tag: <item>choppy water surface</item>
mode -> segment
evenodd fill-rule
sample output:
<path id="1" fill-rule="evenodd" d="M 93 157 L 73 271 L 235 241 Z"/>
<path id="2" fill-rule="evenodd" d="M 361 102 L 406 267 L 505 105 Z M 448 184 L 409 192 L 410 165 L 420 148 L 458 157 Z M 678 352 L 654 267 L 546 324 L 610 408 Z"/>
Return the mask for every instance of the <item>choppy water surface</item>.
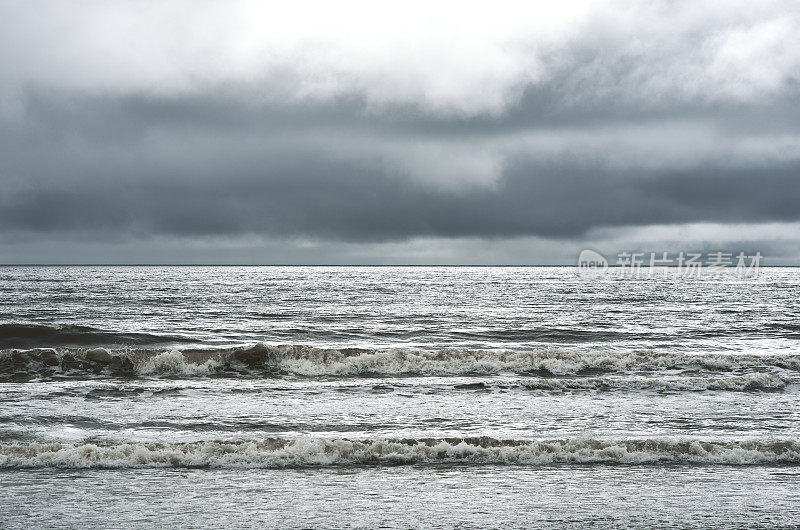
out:
<path id="1" fill-rule="evenodd" d="M 796 482 L 800 473 L 800 269 L 763 269 L 758 280 L 662 277 L 637 280 L 581 280 L 572 268 L 357 267 L 3 267 L 0 274 L 0 480 L 5 495 L 0 514 L 2 526 L 46 525 L 103 526 L 107 512 L 128 525 L 263 524 L 298 526 L 484 526 L 641 525 L 675 526 L 800 524 Z"/>

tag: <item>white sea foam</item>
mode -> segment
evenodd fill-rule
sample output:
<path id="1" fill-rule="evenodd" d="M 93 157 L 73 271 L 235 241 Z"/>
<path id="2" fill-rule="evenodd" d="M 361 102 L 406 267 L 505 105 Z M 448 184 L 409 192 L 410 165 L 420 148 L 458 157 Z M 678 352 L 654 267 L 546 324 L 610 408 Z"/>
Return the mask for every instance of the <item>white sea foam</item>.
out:
<path id="1" fill-rule="evenodd" d="M 169 350 L 149 356 L 143 358 L 134 364 L 136 372 L 140 374 L 176 374 L 196 376 L 212 374 L 216 372 L 220 365 L 219 360 L 212 358 L 208 359 L 201 363 L 194 363 L 188 360 L 180 350 Z"/>
<path id="2" fill-rule="evenodd" d="M 390 375 L 413 374 L 450 375 L 477 373 L 493 374 L 507 372 L 543 372 L 554 375 L 574 375 L 594 371 L 620 372 L 635 371 L 657 371 L 681 368 L 728 371 L 737 369 L 777 367 L 800 371 L 800 355 L 775 355 L 677 354 L 646 351 L 622 352 L 580 352 L 554 348 L 526 351 L 486 350 L 419 350 L 399 349 L 351 351 L 313 348 L 300 346 L 276 347 L 259 345 L 253 348 L 263 349 L 265 364 L 277 370 L 310 376 L 333 375 L 383 374 Z"/>
<path id="3" fill-rule="evenodd" d="M 82 444 L 0 444 L 0 468 L 146 468 L 155 467 L 265 468 L 307 466 L 458 463 L 482 465 L 493 464 L 538 465 L 559 464 L 662 464 L 750 465 L 781 464 L 800 465 L 800 442 L 796 440 L 742 441 L 714 441 L 657 439 L 603 440 L 587 438 L 535 441 L 498 440 L 490 438 L 443 439 L 393 439 L 359 440 L 312 438 L 280 439 L 192 442 L 188 443 L 128 443 L 112 445 Z"/>

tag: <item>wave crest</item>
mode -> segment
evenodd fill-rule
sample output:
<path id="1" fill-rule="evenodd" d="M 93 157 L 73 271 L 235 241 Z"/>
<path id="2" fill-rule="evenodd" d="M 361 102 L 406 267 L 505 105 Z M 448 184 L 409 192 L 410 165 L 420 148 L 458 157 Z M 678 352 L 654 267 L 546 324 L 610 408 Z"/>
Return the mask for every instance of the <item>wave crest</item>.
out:
<path id="1" fill-rule="evenodd" d="M 511 464 L 518 465 L 589 464 L 684 464 L 729 465 L 800 464 L 800 442 L 795 440 L 751 441 L 714 441 L 654 439 L 606 440 L 583 438 L 535 441 L 507 440 L 481 437 L 477 438 L 355 440 L 314 438 L 187 442 L 183 443 L 127 443 L 110 445 L 90 444 L 0 444 L 0 468 L 149 468 L 153 467 L 274 468 L 284 467 L 456 463 L 483 465 Z"/>
<path id="2" fill-rule="evenodd" d="M 774 371 L 800 371 L 800 355 L 687 354 L 646 351 L 618 352 L 582 352 L 551 348 L 530 351 L 445 349 L 441 350 L 339 348 L 331 349 L 297 345 L 272 346 L 260 344 L 218 350 L 110 349 L 68 349 L 0 350 L 0 378 L 32 376 L 79 377 L 86 374 L 111 375 L 172 375 L 195 376 L 220 375 L 276 375 L 289 374 L 311 377 L 345 376 L 403 376 L 426 375 L 438 376 L 516 374 L 544 377 L 593 376 L 604 374 L 656 373 L 666 371 L 710 372 L 729 373 L 740 378 L 729 377 L 724 381 L 708 381 L 708 389 L 780 387 L 791 381 L 788 377 L 777 377 Z"/>
<path id="3" fill-rule="evenodd" d="M 560 376 L 637 371 L 657 371 L 694 368 L 711 371 L 728 371 L 757 368 L 779 368 L 800 371 L 800 355 L 683 354 L 646 351 L 620 352 L 616 351 L 584 352 L 553 348 L 523 351 L 505 350 L 465 350 L 461 349 L 419 350 L 394 348 L 382 350 L 353 348 L 339 349 L 325 349 L 306 346 L 270 346 L 258 344 L 251 347 L 230 350 L 224 353 L 227 359 L 240 362 L 250 368 L 264 368 L 307 376 L 380 374 L 385 375 L 446 375 L 515 373 Z"/>

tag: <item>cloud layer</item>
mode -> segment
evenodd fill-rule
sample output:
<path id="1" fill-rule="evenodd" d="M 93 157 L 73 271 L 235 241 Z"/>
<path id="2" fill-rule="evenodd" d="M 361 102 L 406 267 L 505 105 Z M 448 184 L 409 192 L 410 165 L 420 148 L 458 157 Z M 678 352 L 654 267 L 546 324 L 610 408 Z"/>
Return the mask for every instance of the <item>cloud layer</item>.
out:
<path id="1" fill-rule="evenodd" d="M 14 52 L 0 60 L 0 238 L 2 262 L 81 260 L 79 251 L 47 255 L 54 241 L 70 241 L 93 257 L 108 249 L 107 261 L 161 261 L 160 240 L 174 251 L 166 260 L 235 261 L 377 262 L 391 246 L 398 262 L 479 261 L 493 252 L 507 262 L 517 262 L 511 249 L 527 244 L 548 256 L 518 250 L 530 262 L 554 262 L 599 238 L 611 245 L 675 245 L 654 226 L 693 227 L 686 243 L 770 247 L 787 262 L 797 258 L 798 238 L 790 236 L 800 213 L 800 9 L 792 2 L 574 2 L 550 6 L 509 3 L 492 8 L 459 4 L 432 10 L 379 11 L 373 4 L 345 4 L 334 10 L 315 4 L 274 12 L 255 2 L 235 2 L 223 11 L 217 4 L 97 2 L 53 2 L 5 2 L 0 9 L 0 47 Z M 752 235 L 746 241 L 712 228 L 734 224 Z M 757 227 L 769 225 L 785 235 L 778 244 Z M 641 229 L 662 236 L 641 238 Z M 273 260 L 257 250 L 269 247 Z M 203 247 L 202 259 L 190 255 Z"/>

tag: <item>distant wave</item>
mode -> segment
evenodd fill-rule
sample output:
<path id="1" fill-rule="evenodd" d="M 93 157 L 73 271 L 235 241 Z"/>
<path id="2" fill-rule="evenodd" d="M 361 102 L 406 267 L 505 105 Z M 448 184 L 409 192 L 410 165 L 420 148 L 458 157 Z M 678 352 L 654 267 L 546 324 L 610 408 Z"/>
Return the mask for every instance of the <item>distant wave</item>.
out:
<path id="1" fill-rule="evenodd" d="M 582 438 L 537 441 L 501 440 L 485 437 L 476 438 L 351 440 L 304 437 L 293 439 L 270 438 L 258 440 L 212 441 L 175 443 L 67 444 L 62 443 L 0 444 L 0 468 L 153 468 L 162 467 L 185 468 L 267 468 L 323 466 L 423 464 L 469 464 L 478 465 L 628 464 L 649 465 L 668 464 L 743 465 L 800 465 L 800 440 L 713 441 L 657 439 L 606 440 Z"/>
<path id="2" fill-rule="evenodd" d="M 557 328 L 528 329 L 490 329 L 478 331 L 452 331 L 448 335 L 454 338 L 465 340 L 530 341 L 535 342 L 569 343 L 598 342 L 639 338 L 640 335 L 624 332 L 608 330 L 565 328 Z M 645 336 L 652 339 L 652 333 Z"/>
<path id="3" fill-rule="evenodd" d="M 540 384 L 555 388 L 601 387 L 614 384 L 611 379 L 587 379 L 592 376 L 640 372 L 682 371 L 665 375 L 673 378 L 654 383 L 650 380 L 638 380 L 642 387 L 676 388 L 687 384 L 686 389 L 739 389 L 780 388 L 791 380 L 773 373 L 776 369 L 784 374 L 800 371 L 800 355 L 696 354 L 632 351 L 580 352 L 553 348 L 525 351 L 465 350 L 363 349 L 353 348 L 331 349 L 295 345 L 275 346 L 257 344 L 252 346 L 217 350 L 111 349 L 53 349 L 5 350 L 0 352 L 0 378 L 33 375 L 43 376 L 120 375 L 141 375 L 222 376 L 291 374 L 310 377 L 351 376 L 437 376 L 513 374 L 547 377 L 578 376 L 588 378 L 576 384 L 556 380 Z M 726 373 L 740 378 L 727 377 L 725 381 L 702 378 L 690 379 L 695 372 Z"/>
<path id="4" fill-rule="evenodd" d="M 72 346 L 114 345 L 147 345 L 168 343 L 178 341 L 187 342 L 186 338 L 173 336 L 166 336 L 137 332 L 117 332 L 103 330 L 87 326 L 75 325 L 50 325 L 26 323 L 5 323 L 0 325 L 0 349 L 7 348 L 26 348 Z"/>

